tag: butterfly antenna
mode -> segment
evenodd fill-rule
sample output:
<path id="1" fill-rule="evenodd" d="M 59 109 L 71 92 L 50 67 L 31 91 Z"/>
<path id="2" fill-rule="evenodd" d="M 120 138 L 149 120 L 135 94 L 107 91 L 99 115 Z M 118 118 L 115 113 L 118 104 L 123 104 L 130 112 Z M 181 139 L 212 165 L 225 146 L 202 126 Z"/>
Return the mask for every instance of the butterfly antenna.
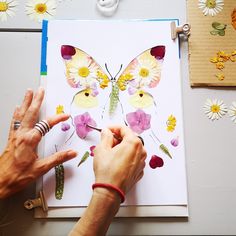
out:
<path id="1" fill-rule="evenodd" d="M 105 62 L 105 67 L 107 71 L 110 76 L 110 78 L 113 78 L 111 74 L 108 69 L 107 64 Z"/>
<path id="2" fill-rule="evenodd" d="M 120 72 L 123 66 L 122 63 L 120 67 L 120 68 L 117 74 L 116 74 L 114 78 L 118 77 L 117 76 Z"/>

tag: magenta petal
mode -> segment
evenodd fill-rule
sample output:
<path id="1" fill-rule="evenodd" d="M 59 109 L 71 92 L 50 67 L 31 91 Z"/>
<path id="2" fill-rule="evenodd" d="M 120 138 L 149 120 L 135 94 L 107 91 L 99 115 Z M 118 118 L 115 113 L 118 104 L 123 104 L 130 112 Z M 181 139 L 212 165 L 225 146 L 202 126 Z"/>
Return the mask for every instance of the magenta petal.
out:
<path id="1" fill-rule="evenodd" d="M 68 60 L 72 58 L 72 56 L 76 54 L 76 51 L 74 47 L 69 45 L 62 45 L 61 48 L 61 57 L 62 55 L 63 59 Z"/>
<path id="2" fill-rule="evenodd" d="M 74 122 L 76 130 L 76 134 L 81 138 L 83 139 L 86 138 L 87 134 L 92 131 L 92 129 L 87 127 L 87 124 L 94 126 L 96 126 L 96 122 L 93 120 L 88 112 L 85 113 L 74 117 Z"/>

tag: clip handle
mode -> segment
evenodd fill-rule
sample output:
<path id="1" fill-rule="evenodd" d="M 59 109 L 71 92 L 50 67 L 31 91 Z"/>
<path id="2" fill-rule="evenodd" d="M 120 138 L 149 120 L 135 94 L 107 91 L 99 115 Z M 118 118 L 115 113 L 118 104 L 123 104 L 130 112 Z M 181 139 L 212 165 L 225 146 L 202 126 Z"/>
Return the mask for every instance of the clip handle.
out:
<path id="1" fill-rule="evenodd" d="M 171 36 L 172 40 L 175 40 L 177 38 L 178 34 L 183 34 L 188 37 L 190 35 L 190 31 L 191 27 L 190 24 L 187 23 L 181 26 L 176 26 L 176 24 L 173 20 L 173 22 L 171 22 Z"/>
<path id="2" fill-rule="evenodd" d="M 42 191 L 40 191 L 39 194 L 39 198 L 33 199 L 29 199 L 24 202 L 24 205 L 25 209 L 30 210 L 37 207 L 41 207 L 45 213 L 46 212 L 48 211 L 48 207 L 46 202 L 45 199 L 44 195 Z"/>

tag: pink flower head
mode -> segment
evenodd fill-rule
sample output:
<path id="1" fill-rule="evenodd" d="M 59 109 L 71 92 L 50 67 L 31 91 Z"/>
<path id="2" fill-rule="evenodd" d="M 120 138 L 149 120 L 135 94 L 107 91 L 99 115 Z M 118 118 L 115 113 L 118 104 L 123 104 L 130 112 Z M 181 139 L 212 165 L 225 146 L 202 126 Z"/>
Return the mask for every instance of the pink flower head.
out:
<path id="1" fill-rule="evenodd" d="M 144 131 L 150 128 L 151 127 L 150 124 L 151 116 L 150 114 L 146 114 L 143 110 L 139 109 L 135 112 L 132 112 L 127 114 L 126 117 L 128 123 L 131 129 L 135 132 L 139 134 L 140 134 Z"/>
<path id="2" fill-rule="evenodd" d="M 88 112 L 83 113 L 85 114 L 78 115 L 74 117 L 74 122 L 76 130 L 77 135 L 81 138 L 83 139 L 86 138 L 87 134 L 92 130 L 91 128 L 87 127 L 87 123 L 88 124 L 92 126 L 96 126 L 96 122 L 93 120 Z"/>

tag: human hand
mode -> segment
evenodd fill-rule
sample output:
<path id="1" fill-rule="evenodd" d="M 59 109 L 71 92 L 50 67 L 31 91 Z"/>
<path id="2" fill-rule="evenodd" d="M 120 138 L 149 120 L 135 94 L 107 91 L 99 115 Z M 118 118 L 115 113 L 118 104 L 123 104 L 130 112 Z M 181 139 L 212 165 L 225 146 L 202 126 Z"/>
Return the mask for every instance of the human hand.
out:
<path id="1" fill-rule="evenodd" d="M 44 90 L 40 87 L 34 95 L 32 90 L 28 90 L 22 103 L 21 106 L 16 108 L 12 119 L 8 141 L 6 149 L 0 157 L 0 198 L 4 198 L 22 189 L 55 166 L 73 158 L 78 154 L 72 150 L 58 152 L 44 159 L 39 159 L 36 152 L 36 149 L 42 137 L 39 131 L 34 128 L 35 125 L 38 119 L 39 112 L 44 96 Z M 58 123 L 68 119 L 70 115 L 64 114 L 60 114 L 46 119 L 50 127 L 51 128 Z M 21 125 L 18 129 L 14 129 L 14 121 L 20 121 Z"/>
<path id="2" fill-rule="evenodd" d="M 126 194 L 132 187 L 135 184 L 141 179 L 144 173 L 143 170 L 145 166 L 146 152 L 142 144 L 141 140 L 137 137 L 135 133 L 131 131 L 128 127 L 124 126 L 114 126 L 107 129 L 103 129 L 101 133 L 101 141 L 96 147 L 94 151 L 94 166 L 95 178 L 97 183 L 106 183 L 111 184 L 121 189 Z M 114 134 L 115 134 L 123 139 L 119 144 L 115 138 L 114 140 Z"/>

